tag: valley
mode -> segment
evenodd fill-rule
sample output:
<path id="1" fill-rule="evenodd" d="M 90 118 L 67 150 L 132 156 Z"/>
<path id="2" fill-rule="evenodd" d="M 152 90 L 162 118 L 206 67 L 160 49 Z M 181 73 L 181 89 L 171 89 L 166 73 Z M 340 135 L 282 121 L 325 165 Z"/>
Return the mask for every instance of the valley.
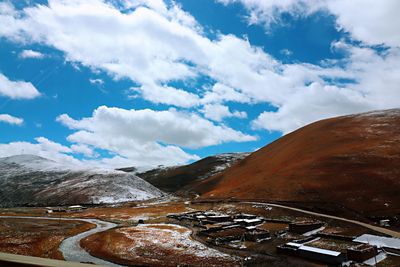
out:
<path id="1" fill-rule="evenodd" d="M 34 155 L 18 155 L 0 159 L 0 252 L 107 266 L 343 266 L 400 266 L 400 249 L 399 162 L 400 110 L 387 110 L 339 117 L 320 121 L 303 127 L 252 153 L 230 153 L 211 156 L 187 165 L 167 167 L 161 166 L 144 171 L 133 166 L 114 170 L 108 170 L 63 164 Z"/>
<path id="2" fill-rule="evenodd" d="M 0 210 L 0 222 L 7 231 L 9 239 L 15 239 L 13 253 L 21 254 L 21 248 L 26 248 L 22 254 L 59 259 L 67 259 L 65 249 L 60 245 L 62 240 L 68 240 L 67 235 L 52 244 L 52 251 L 58 251 L 58 255 L 45 252 L 37 253 L 37 242 L 32 242 L 29 234 L 33 227 L 43 230 L 42 239 L 55 237 L 54 226 L 59 231 L 64 228 L 70 235 L 69 224 L 74 223 L 74 235 L 80 237 L 79 233 L 94 229 L 96 220 L 107 222 L 111 226 L 77 239 L 80 249 L 90 254 L 92 261 L 82 258 L 68 259 L 87 263 L 107 263 L 104 265 L 141 266 L 175 266 L 179 265 L 202 266 L 324 266 L 324 262 L 296 257 L 278 252 L 277 247 L 296 242 L 308 246 L 346 253 L 348 249 L 361 244 L 353 241 L 357 237 L 367 234 L 375 236 L 400 237 L 400 233 L 386 228 L 341 218 L 317 214 L 294 208 L 268 203 L 206 200 L 196 201 L 185 200 L 165 201 L 153 201 L 133 202 L 116 205 L 103 205 L 70 212 L 58 212 L 48 213 L 49 208 L 12 208 Z M 323 226 L 317 226 L 317 231 L 297 232 L 291 228 L 293 223 L 310 223 L 317 222 Z M 385 262 L 400 263 L 400 258 L 386 252 L 385 257 L 377 266 L 386 266 Z M 245 217 L 258 219 L 254 226 L 243 224 L 235 226 L 237 218 Z M 18 224 L 9 224 L 10 221 L 17 222 L 26 217 L 25 223 L 35 225 L 23 228 Z M 255 231 L 268 234 L 259 239 L 249 237 Z M 214 223 L 205 223 L 203 218 L 214 219 Z M 83 229 L 80 223 L 87 226 Z M 4 239 L 0 240 L 4 244 Z"/>

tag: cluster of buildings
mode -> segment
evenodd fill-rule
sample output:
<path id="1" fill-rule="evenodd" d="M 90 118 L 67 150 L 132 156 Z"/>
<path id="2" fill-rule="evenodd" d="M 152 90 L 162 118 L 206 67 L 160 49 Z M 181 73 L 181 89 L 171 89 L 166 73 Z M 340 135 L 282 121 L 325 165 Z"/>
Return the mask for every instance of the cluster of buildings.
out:
<path id="1" fill-rule="evenodd" d="M 289 232 L 300 234 L 307 237 L 300 240 L 290 242 L 277 246 L 277 252 L 325 263 L 331 266 L 348 266 L 348 264 L 353 262 L 358 263 L 364 263 L 366 265 L 374 266 L 380 261 L 385 259 L 388 253 L 395 256 L 400 256 L 400 239 L 396 238 L 376 236 L 366 234 L 356 237 L 333 234 L 320 233 L 319 230 L 323 230 L 323 223 L 317 222 L 299 222 L 289 224 Z M 329 239 L 333 242 L 338 241 L 347 241 L 348 245 L 344 248 L 335 250 L 320 248 L 308 245 L 314 241 L 318 240 L 321 238 Z"/>
<path id="2" fill-rule="evenodd" d="M 168 215 L 168 217 L 182 222 L 198 229 L 197 234 L 202 237 L 208 242 L 215 245 L 229 245 L 237 241 L 242 242 L 247 241 L 260 243 L 275 238 L 282 237 L 288 234 L 293 237 L 301 237 L 298 239 L 288 238 L 292 241 L 277 246 L 276 249 L 278 253 L 294 256 L 313 261 L 325 263 L 331 266 L 343 266 L 352 262 L 362 263 L 366 264 L 371 263 L 373 265 L 384 258 L 389 249 L 393 255 L 393 245 L 381 247 L 373 243 L 364 242 L 364 239 L 371 240 L 371 237 L 355 237 L 321 232 L 325 227 L 325 223 L 318 221 L 287 222 L 287 229 L 273 233 L 260 227 L 266 222 L 277 222 L 276 220 L 264 218 L 253 214 L 245 214 L 241 213 L 232 215 L 208 211 L 195 211 L 189 213 Z M 330 240 L 334 243 L 336 242 L 345 241 L 347 246 L 342 248 L 336 247 L 331 247 L 327 249 L 312 243 L 321 239 Z M 400 239 L 398 239 L 399 253 L 400 257 Z M 381 237 L 376 243 L 382 243 Z M 383 240 L 389 244 L 393 241 Z M 337 249 L 337 251 L 331 249 Z"/>
<path id="3" fill-rule="evenodd" d="M 243 241 L 262 242 L 271 239 L 270 232 L 256 227 L 264 222 L 264 218 L 249 214 L 240 214 L 230 215 L 212 212 L 207 212 L 197 211 L 188 213 L 169 215 L 168 217 L 181 221 L 185 221 L 193 226 L 201 229 L 198 233 L 198 235 L 203 236 L 209 242 L 218 245 L 226 244 L 233 241 Z"/>

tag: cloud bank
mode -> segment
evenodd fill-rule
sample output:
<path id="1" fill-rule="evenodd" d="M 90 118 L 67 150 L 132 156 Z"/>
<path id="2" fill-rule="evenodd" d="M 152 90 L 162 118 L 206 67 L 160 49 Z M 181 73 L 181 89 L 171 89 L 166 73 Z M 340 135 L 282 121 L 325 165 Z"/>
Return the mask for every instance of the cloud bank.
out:
<path id="1" fill-rule="evenodd" d="M 351 39 L 333 40 L 332 50 L 342 51 L 346 56 L 340 60 L 310 64 L 299 62 L 289 64 L 281 62 L 259 47 L 252 45 L 249 39 L 231 34 L 217 34 L 211 39 L 193 16 L 173 2 L 168 4 L 161 0 L 121 1 L 81 0 L 49 0 L 47 5 L 39 4 L 18 9 L 9 2 L 0 2 L 0 36 L 18 44 L 38 44 L 61 51 L 68 63 L 84 65 L 94 72 L 105 72 L 114 79 L 128 79 L 136 85 L 129 89 L 129 97 L 139 97 L 154 104 L 167 106 L 159 110 L 144 109 L 140 110 L 101 106 L 94 110 L 91 117 L 74 119 L 64 113 L 56 119 L 72 131 L 68 138 L 72 145 L 66 151 L 58 147 L 53 150 L 69 159 L 69 154 L 78 153 L 104 164 L 163 164 L 167 165 L 184 163 L 199 157 L 184 151 L 231 142 L 247 142 L 256 140 L 255 135 L 239 131 L 226 124 L 226 118 L 247 119 L 247 110 L 237 110 L 230 104 L 237 103 L 246 105 L 261 104 L 274 107 L 274 111 L 263 111 L 250 123 L 254 130 L 277 131 L 287 133 L 314 121 L 329 117 L 371 110 L 400 107 L 400 50 L 399 17 L 396 13 L 400 4 L 395 0 L 378 1 L 344 0 L 327 1 L 279 0 L 267 1 L 245 0 L 218 0 L 226 5 L 239 1 L 248 10 L 247 23 L 263 26 L 267 35 L 270 27 L 282 24 L 282 16 L 287 13 L 298 19 L 311 15 L 328 14 L 335 16 L 336 27 L 349 35 Z M 40 96 L 39 91 L 29 82 L 11 80 L 0 73 L 0 94 L 13 99 L 30 99 Z M 49 151 L 41 138 L 35 143 L 11 143 L 7 145 L 17 150 L 25 144 L 30 150 Z M 33 51 L 26 50 L 25 57 L 41 57 Z M 103 80 L 92 79 L 91 84 L 103 85 Z M 207 78 L 207 83 L 199 86 L 198 80 Z M 106 151 L 109 157 L 102 158 L 99 151 Z"/>

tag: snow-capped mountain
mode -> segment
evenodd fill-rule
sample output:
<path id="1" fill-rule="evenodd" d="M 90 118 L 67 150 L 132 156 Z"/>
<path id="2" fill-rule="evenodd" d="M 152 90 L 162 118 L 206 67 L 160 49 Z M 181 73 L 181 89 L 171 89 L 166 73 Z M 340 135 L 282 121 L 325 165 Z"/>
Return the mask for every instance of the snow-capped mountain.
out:
<path id="1" fill-rule="evenodd" d="M 152 185 L 131 173 L 119 171 L 96 169 L 85 169 L 81 167 L 69 165 L 65 165 L 38 156 L 30 155 L 18 155 L 0 159 L 0 206 L 4 207 L 27 206 L 37 206 L 60 205 L 114 203 L 119 202 L 139 200 L 144 200 L 161 197 L 165 195 L 164 193 Z"/>

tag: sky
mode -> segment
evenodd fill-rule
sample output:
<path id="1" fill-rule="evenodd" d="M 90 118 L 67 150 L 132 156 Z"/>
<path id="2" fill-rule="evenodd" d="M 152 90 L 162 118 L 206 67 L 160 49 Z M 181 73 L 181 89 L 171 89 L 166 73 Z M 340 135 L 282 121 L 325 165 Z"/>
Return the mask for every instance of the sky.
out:
<path id="1" fill-rule="evenodd" d="M 332 117 L 381 109 L 400 108 L 400 1 L 394 0 L 296 0 L 39 0 L 0 0 L 0 157 L 22 154 L 34 154 L 64 163 L 107 168 L 134 166 L 144 169 L 160 165 L 178 165 L 188 163 L 210 155 L 229 152 L 252 152 L 288 133 L 315 121 Z"/>

